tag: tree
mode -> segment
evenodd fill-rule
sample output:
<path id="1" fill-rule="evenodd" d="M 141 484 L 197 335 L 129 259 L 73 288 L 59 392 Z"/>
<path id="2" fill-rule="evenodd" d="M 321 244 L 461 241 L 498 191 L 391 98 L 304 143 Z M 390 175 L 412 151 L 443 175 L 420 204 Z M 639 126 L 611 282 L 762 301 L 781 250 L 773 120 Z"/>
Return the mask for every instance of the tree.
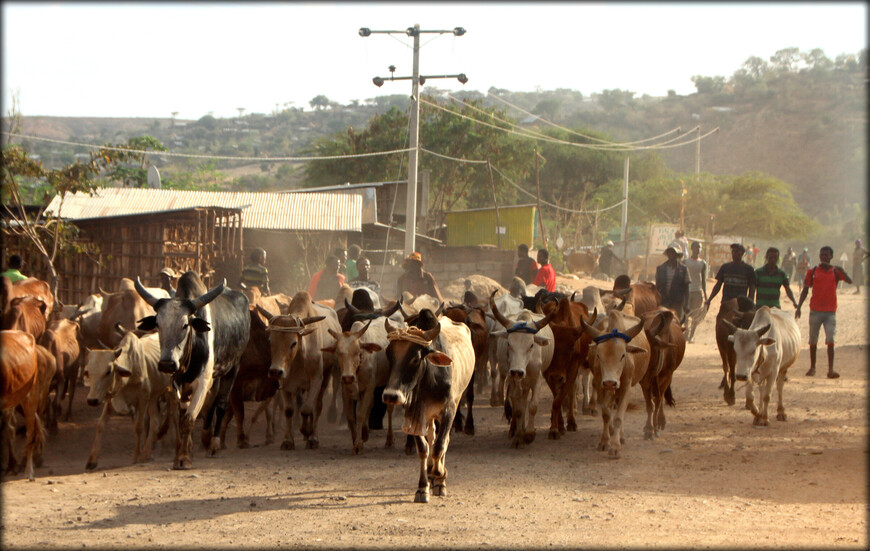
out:
<path id="1" fill-rule="evenodd" d="M 131 160 L 138 162 L 138 166 L 132 166 L 118 162 L 107 175 L 111 179 L 119 181 L 123 183 L 124 187 L 136 187 L 141 188 L 147 186 L 147 170 L 146 165 L 147 157 L 144 151 L 169 151 L 159 140 L 151 136 L 140 136 L 129 139 L 125 147 L 129 149 L 140 150 L 144 153 L 132 153 L 127 157 Z"/>
<path id="2" fill-rule="evenodd" d="M 331 103 L 327 96 L 321 94 L 316 96 L 311 100 L 309 101 L 309 105 L 315 110 L 321 110 L 329 106 Z"/>
<path id="3" fill-rule="evenodd" d="M 70 241 L 72 227 L 65 226 L 61 217 L 63 202 L 68 193 L 95 193 L 98 186 L 95 177 L 107 168 L 128 159 L 131 154 L 107 148 L 120 148 L 124 146 L 107 146 L 91 153 L 88 162 L 76 161 L 59 169 L 46 170 L 40 162 L 31 158 L 24 148 L 16 144 L 7 144 L 3 150 L 2 177 L 2 192 L 3 206 L 10 221 L 1 228 L 5 234 L 23 237 L 31 243 L 42 258 L 49 272 L 49 284 L 57 310 L 62 306 L 57 298 L 59 276 L 53 265 L 57 255 Z M 25 180 L 37 180 L 47 183 L 50 190 L 60 196 L 60 205 L 56 212 L 46 212 L 47 200 L 43 205 L 38 214 L 31 218 L 26 212 L 24 199 L 21 193 L 21 183 Z"/>
<path id="4" fill-rule="evenodd" d="M 796 72 L 798 64 L 801 58 L 799 48 L 795 47 L 789 47 L 777 51 L 770 59 L 773 65 L 774 70 L 780 73 L 785 73 Z"/>
<path id="5" fill-rule="evenodd" d="M 691 78 L 699 94 L 712 94 L 721 92 L 725 84 L 725 78 L 721 76 L 712 77 L 708 77 L 700 75 L 696 75 Z"/>

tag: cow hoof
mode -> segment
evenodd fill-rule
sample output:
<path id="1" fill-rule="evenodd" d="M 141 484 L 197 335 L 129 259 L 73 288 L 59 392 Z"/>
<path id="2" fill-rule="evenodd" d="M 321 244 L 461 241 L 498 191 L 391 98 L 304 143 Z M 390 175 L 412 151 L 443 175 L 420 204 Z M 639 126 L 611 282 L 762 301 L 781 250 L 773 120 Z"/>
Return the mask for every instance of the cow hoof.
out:
<path id="1" fill-rule="evenodd" d="M 556 430 L 552 430 L 548 431 L 548 439 L 552 440 L 556 440 L 560 439 L 560 432 Z"/>
<path id="2" fill-rule="evenodd" d="M 391 438 L 387 438 L 385 442 L 385 447 L 386 449 L 390 449 L 393 448 L 394 444 L 393 439 Z"/>
<path id="3" fill-rule="evenodd" d="M 608 453 L 608 458 L 611 459 L 619 459 L 620 457 L 620 453 L 619 449 L 611 448 Z"/>
<path id="4" fill-rule="evenodd" d="M 286 440 L 282 442 L 281 446 L 281 450 L 295 450 L 295 443 L 292 441 L 286 441 Z"/>
<path id="5" fill-rule="evenodd" d="M 97 462 L 95 461 L 88 461 L 85 468 L 87 469 L 85 470 L 94 470 L 97 466 Z"/>
<path id="6" fill-rule="evenodd" d="M 514 438 L 511 443 L 511 448 L 514 449 L 521 449 L 525 447 L 525 445 L 522 439 L 520 438 Z"/>
<path id="7" fill-rule="evenodd" d="M 622 436 L 620 436 L 620 444 L 625 444 L 625 442 L 626 442 L 624 437 Z"/>
<path id="8" fill-rule="evenodd" d="M 173 464 L 173 470 L 188 470 L 192 469 L 192 462 L 188 458 L 183 460 L 176 460 Z"/>
<path id="9" fill-rule="evenodd" d="M 443 497 L 447 495 L 446 485 L 437 485 L 437 484 L 433 486 L 432 491 L 432 495 Z"/>
<path id="10" fill-rule="evenodd" d="M 418 490 L 415 495 L 414 503 L 429 503 L 429 494 L 428 490 Z"/>
<path id="11" fill-rule="evenodd" d="M 490 406 L 493 407 L 497 407 L 501 404 L 499 404 L 497 399 L 495 398 L 491 398 L 490 401 Z"/>
<path id="12" fill-rule="evenodd" d="M 363 425 L 361 429 L 361 438 L 363 442 L 367 442 L 369 438 L 369 432 L 368 427 L 367 425 Z"/>
<path id="13" fill-rule="evenodd" d="M 610 447 L 608 443 L 600 442 L 597 446 L 597 450 L 600 451 L 607 451 Z"/>
<path id="14" fill-rule="evenodd" d="M 567 431 L 574 432 L 576 432 L 578 428 L 576 421 L 572 420 L 569 420 L 567 424 Z"/>
<path id="15" fill-rule="evenodd" d="M 363 449 L 363 443 L 359 442 L 355 444 L 354 443 L 352 451 L 353 455 L 359 455 L 362 453 Z"/>
<path id="16" fill-rule="evenodd" d="M 752 409 L 752 403 L 748 402 L 747 402 L 744 409 L 751 411 Z"/>
<path id="17" fill-rule="evenodd" d="M 307 441 L 306 442 L 306 449 L 318 449 L 319 447 L 319 441 L 315 440 L 309 440 Z"/>
<path id="18" fill-rule="evenodd" d="M 787 417 L 785 413 L 778 413 L 777 416 L 777 420 L 779 421 L 783 421 L 783 422 L 787 421 Z"/>
<path id="19" fill-rule="evenodd" d="M 475 432 L 475 428 L 473 424 L 467 422 L 464 428 L 464 432 L 465 434 L 470 436 L 474 436 Z"/>
<path id="20" fill-rule="evenodd" d="M 237 447 L 240 449 L 246 449 L 250 448 L 250 444 L 247 440 L 243 440 L 238 442 Z"/>
<path id="21" fill-rule="evenodd" d="M 654 435 L 652 431 L 649 431 L 645 430 L 644 433 L 644 440 L 654 440 Z"/>

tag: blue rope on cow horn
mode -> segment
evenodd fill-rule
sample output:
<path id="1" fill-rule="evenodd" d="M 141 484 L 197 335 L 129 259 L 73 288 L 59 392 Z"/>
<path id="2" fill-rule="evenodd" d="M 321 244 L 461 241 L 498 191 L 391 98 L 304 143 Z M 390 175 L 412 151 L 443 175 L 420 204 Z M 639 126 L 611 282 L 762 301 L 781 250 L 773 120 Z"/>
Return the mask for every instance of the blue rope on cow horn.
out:
<path id="1" fill-rule="evenodd" d="M 623 339 L 626 343 L 630 342 L 632 338 L 626 334 L 618 331 L 619 330 L 615 329 L 608 333 L 605 333 L 597 337 L 593 338 L 593 340 L 596 344 L 612 339 L 616 338 Z"/>
<path id="2" fill-rule="evenodd" d="M 529 326 L 524 322 L 519 322 L 512 326 L 511 328 L 507 329 L 507 333 L 522 332 L 532 334 L 536 334 L 540 329 L 537 323 L 533 319 L 534 328 Z"/>

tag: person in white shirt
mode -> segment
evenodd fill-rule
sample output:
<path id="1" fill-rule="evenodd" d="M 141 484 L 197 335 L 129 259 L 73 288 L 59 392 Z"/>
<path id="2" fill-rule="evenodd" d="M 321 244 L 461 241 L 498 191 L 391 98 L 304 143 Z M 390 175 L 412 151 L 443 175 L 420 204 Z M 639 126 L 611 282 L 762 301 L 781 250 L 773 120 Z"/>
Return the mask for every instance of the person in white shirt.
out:
<path id="1" fill-rule="evenodd" d="M 689 300 L 688 313 L 689 323 L 686 334 L 688 343 L 694 343 L 694 334 L 698 324 L 703 317 L 703 313 L 702 308 L 707 299 L 706 281 L 707 275 L 707 262 L 699 257 L 703 245 L 698 241 L 693 241 L 691 245 L 691 256 L 684 261 L 689 274 Z"/>

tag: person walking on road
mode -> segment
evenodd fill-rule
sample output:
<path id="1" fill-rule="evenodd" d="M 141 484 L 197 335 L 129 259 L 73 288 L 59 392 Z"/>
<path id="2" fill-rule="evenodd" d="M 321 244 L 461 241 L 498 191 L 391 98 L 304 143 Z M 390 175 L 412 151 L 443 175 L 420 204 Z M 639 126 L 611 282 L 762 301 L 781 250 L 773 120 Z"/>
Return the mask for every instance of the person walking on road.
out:
<path id="1" fill-rule="evenodd" d="M 758 307 L 766 305 L 770 307 L 781 308 L 780 301 L 780 287 L 784 288 L 787 296 L 792 302 L 793 306 L 797 309 L 797 303 L 790 287 L 788 277 L 784 270 L 780 269 L 777 265 L 779 258 L 779 250 L 771 246 L 766 252 L 764 265 L 755 271 L 756 285 L 756 291 L 755 302 Z"/>
<path id="2" fill-rule="evenodd" d="M 697 326 L 703 318 L 705 313 L 704 306 L 707 299 L 706 283 L 707 275 L 707 262 L 699 257 L 703 246 L 699 241 L 693 241 L 690 246 L 691 252 L 691 257 L 684 260 L 689 276 L 689 297 L 688 310 L 687 314 L 689 323 L 686 334 L 688 343 L 694 343 L 694 336 Z"/>
<path id="3" fill-rule="evenodd" d="M 852 269 L 856 290 L 854 294 L 860 294 L 860 288 L 865 282 L 865 260 L 870 254 L 863 246 L 863 242 L 860 238 L 855 241 L 855 248 L 852 257 Z"/>
<path id="4" fill-rule="evenodd" d="M 809 334 L 810 368 L 805 375 L 814 377 L 816 368 L 817 345 L 821 327 L 824 326 L 825 331 L 828 365 L 827 378 L 838 378 L 839 374 L 834 369 L 834 348 L 836 328 L 837 294 L 837 283 L 842 280 L 851 285 L 852 280 L 840 266 L 832 266 L 833 250 L 831 246 L 823 246 L 819 253 L 819 264 L 807 272 L 804 283 L 795 313 L 795 318 L 799 319 L 801 315 L 801 308 L 809 292 L 809 288 L 813 289 L 810 301 Z"/>

